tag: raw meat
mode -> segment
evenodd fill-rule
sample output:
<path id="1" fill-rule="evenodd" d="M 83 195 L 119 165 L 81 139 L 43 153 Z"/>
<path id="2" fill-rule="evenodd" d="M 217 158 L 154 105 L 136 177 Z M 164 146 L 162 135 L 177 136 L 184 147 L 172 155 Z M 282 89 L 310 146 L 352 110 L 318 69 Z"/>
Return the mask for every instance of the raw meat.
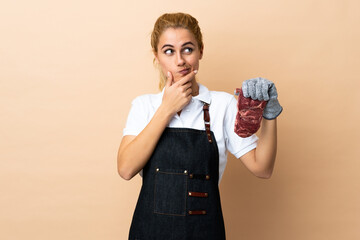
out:
<path id="1" fill-rule="evenodd" d="M 257 132 L 260 127 L 261 120 L 262 120 L 263 111 L 266 105 L 267 101 L 254 100 L 250 97 L 246 98 L 244 96 L 241 88 L 236 88 L 236 96 L 238 92 L 239 93 L 237 105 L 238 110 L 235 122 L 234 130 L 236 134 L 243 138 L 248 137 Z"/>

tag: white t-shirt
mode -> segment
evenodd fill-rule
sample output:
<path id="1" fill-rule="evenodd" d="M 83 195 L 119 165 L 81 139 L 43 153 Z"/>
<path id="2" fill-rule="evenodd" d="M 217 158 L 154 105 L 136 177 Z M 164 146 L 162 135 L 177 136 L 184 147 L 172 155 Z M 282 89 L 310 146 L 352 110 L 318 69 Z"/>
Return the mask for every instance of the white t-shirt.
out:
<path id="1" fill-rule="evenodd" d="M 210 129 L 214 133 L 218 147 L 219 153 L 219 185 L 225 169 L 227 161 L 227 157 L 228 151 L 238 158 L 245 154 L 257 146 L 258 137 L 254 134 L 250 137 L 244 138 L 239 137 L 234 131 L 235 122 L 237 111 L 237 101 L 235 97 L 229 93 L 218 91 L 210 91 L 203 85 L 198 82 L 199 90 L 199 94 L 193 98 L 182 110 L 180 116 L 176 113 L 167 126 L 171 128 L 191 128 L 201 130 L 205 130 L 203 111 L 203 105 L 202 101 L 210 104 L 209 108 L 210 120 Z M 136 97 L 132 102 L 132 106 L 128 116 L 126 126 L 123 130 L 123 136 L 128 135 L 132 135 L 136 136 L 146 127 L 161 104 L 165 87 L 162 92 L 157 94 L 147 94 Z M 139 174 L 142 176 L 142 169 Z"/>

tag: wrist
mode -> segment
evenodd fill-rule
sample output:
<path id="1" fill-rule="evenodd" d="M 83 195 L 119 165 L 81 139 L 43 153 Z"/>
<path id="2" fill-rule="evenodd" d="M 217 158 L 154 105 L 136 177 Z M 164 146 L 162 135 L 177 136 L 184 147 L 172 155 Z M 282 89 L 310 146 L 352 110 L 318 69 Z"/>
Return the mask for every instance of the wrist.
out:
<path id="1" fill-rule="evenodd" d="M 170 121 L 173 116 L 176 113 L 170 110 L 165 106 L 162 104 L 161 104 L 158 109 L 157 111 L 161 117 L 165 118 L 165 120 Z"/>

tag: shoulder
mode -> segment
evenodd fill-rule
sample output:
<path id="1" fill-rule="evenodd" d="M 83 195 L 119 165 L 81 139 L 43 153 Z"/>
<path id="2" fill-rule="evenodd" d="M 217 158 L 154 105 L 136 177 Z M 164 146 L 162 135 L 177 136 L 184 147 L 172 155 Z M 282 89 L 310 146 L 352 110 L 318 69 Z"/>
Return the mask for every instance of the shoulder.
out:
<path id="1" fill-rule="evenodd" d="M 132 105 L 141 106 L 146 106 L 151 105 L 161 100 L 161 93 L 156 93 L 158 94 L 146 94 L 140 95 L 136 97 L 132 100 Z"/>
<path id="2" fill-rule="evenodd" d="M 145 94 L 137 96 L 133 99 L 133 101 L 138 102 L 146 101 L 151 100 L 153 100 L 157 98 L 160 93 L 156 94 Z"/>

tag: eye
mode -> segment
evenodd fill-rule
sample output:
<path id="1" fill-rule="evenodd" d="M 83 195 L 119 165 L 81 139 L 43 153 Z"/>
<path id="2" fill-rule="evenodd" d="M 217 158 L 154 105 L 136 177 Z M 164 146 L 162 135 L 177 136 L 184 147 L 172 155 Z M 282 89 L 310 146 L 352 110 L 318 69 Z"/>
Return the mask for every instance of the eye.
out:
<path id="1" fill-rule="evenodd" d="M 193 51 L 193 49 L 188 47 L 189 48 L 184 48 L 183 51 L 185 53 L 192 53 Z"/>
<path id="2" fill-rule="evenodd" d="M 163 52 L 167 55 L 171 55 L 173 52 L 173 50 L 171 49 L 167 49 Z"/>

